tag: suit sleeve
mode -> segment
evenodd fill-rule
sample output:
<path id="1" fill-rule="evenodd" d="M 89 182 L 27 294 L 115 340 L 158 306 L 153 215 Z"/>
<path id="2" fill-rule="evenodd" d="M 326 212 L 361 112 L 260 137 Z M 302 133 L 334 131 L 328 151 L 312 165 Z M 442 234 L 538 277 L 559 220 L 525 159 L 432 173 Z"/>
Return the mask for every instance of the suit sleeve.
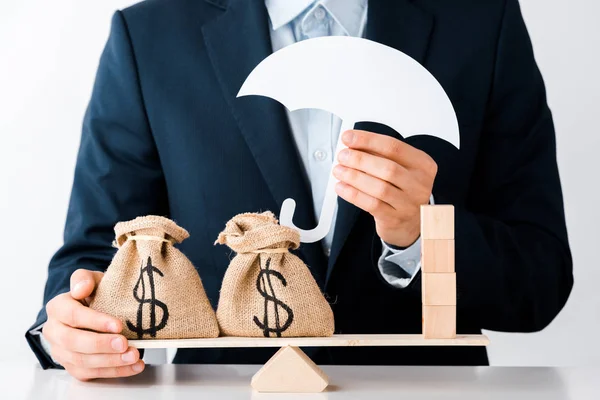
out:
<path id="1" fill-rule="evenodd" d="M 507 0 L 499 33 L 493 80 L 477 162 L 467 206 L 456 210 L 456 259 L 458 294 L 458 319 L 461 312 L 478 318 L 480 328 L 511 332 L 529 332 L 541 330 L 553 320 L 566 303 L 573 285 L 572 262 L 566 230 L 562 195 L 556 157 L 556 139 L 551 113 L 547 104 L 543 80 L 535 62 L 531 44 L 517 0 Z"/>
<path id="2" fill-rule="evenodd" d="M 44 304 L 57 295 L 69 291 L 70 275 L 79 268 L 101 271 L 106 269 L 115 253 L 111 245 L 114 236 L 113 227 L 117 222 L 148 214 L 168 215 L 167 191 L 159 159 L 143 103 L 143 95 L 138 77 L 135 57 L 125 20 L 119 11 L 113 17 L 110 36 L 101 57 L 92 95 L 84 120 L 73 185 L 64 233 L 64 244 L 50 261 L 43 300 Z M 30 329 L 25 336 L 44 368 L 55 366 L 39 343 L 39 337 L 31 336 Z M 41 325 L 46 319 L 45 307 L 41 309 L 33 328 Z"/>

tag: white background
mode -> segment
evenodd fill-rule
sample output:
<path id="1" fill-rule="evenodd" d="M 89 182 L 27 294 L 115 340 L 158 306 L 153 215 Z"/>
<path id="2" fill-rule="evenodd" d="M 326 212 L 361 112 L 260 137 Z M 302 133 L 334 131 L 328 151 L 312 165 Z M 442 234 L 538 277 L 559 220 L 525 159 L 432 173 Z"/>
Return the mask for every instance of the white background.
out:
<path id="1" fill-rule="evenodd" d="M 34 358 L 22 335 L 33 321 L 40 306 L 48 261 L 60 244 L 83 114 L 89 97 L 99 56 L 107 37 L 111 15 L 115 9 L 129 6 L 133 1 L 117 0 L 88 1 L 74 0 L 0 0 L 0 221 L 1 264 L 0 269 L 0 359 L 33 364 Z M 596 123 L 600 110 L 600 26 L 598 19 L 600 4 L 597 0 L 522 0 L 522 9 L 531 34 L 537 59 L 547 84 L 550 105 L 554 114 L 557 131 L 559 165 L 566 204 L 567 219 L 575 265 L 575 289 L 565 309 L 547 330 L 534 334 L 508 334 L 490 333 L 492 345 L 489 349 L 493 365 L 591 365 L 600 363 L 598 337 L 600 330 L 600 266 L 598 261 L 600 208 L 595 204 L 599 199 L 600 133 Z"/>

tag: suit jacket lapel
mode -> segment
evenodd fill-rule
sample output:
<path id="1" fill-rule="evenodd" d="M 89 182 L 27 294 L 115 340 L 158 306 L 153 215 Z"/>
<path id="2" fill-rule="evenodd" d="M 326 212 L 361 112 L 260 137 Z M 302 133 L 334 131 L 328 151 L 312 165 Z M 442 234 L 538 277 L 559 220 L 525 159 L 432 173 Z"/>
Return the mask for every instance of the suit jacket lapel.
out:
<path id="1" fill-rule="evenodd" d="M 294 198 L 298 204 L 295 215 L 294 222 L 302 228 L 311 228 L 315 226 L 314 215 L 311 197 L 303 173 L 283 106 L 273 99 L 257 96 L 251 96 L 236 98 L 237 93 L 248 75 L 262 60 L 272 53 L 267 12 L 263 1 L 230 0 L 228 5 L 226 1 L 207 0 L 223 9 L 222 14 L 204 25 L 202 31 L 207 52 L 226 100 L 250 149 L 278 207 L 289 197 Z M 324 283 L 325 259 L 319 244 L 303 244 L 299 250 L 308 265 L 313 266 L 313 272 L 320 285 Z M 279 209 L 271 211 L 278 213 Z"/>
<path id="2" fill-rule="evenodd" d="M 426 52 L 433 26 L 433 17 L 418 7 L 410 0 L 369 0 L 366 38 L 381 43 L 399 50 L 410 56 L 423 65 L 425 61 Z M 338 257 L 355 222 L 359 215 L 365 212 L 339 198 L 337 219 L 327 273 L 326 282 L 329 279 Z"/>

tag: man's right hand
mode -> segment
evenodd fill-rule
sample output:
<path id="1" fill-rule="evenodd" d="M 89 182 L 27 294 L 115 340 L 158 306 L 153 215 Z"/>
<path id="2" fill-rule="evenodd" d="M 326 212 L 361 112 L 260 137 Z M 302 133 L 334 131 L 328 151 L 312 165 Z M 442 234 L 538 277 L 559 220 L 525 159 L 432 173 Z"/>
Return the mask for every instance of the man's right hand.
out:
<path id="1" fill-rule="evenodd" d="M 104 274 L 100 272 L 79 269 L 71 275 L 70 292 L 59 295 L 47 303 L 46 309 L 48 318 L 43 327 L 43 335 L 50 345 L 52 357 L 58 362 L 74 377 L 83 381 L 99 378 L 125 377 L 135 375 L 141 372 L 145 367 L 144 363 L 140 358 L 138 350 L 128 346 L 128 342 L 125 337 L 119 334 L 122 330 L 122 323 L 117 319 L 109 315 L 88 308 L 90 298 Z"/>

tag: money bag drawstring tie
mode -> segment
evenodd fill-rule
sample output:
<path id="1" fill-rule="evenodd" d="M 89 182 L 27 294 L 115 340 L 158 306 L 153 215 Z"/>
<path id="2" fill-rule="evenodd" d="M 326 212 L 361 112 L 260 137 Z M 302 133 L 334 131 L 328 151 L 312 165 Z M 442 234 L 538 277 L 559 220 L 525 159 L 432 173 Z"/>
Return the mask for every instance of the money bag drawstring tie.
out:
<path id="1" fill-rule="evenodd" d="M 268 248 L 264 249 L 260 249 L 251 251 L 248 253 L 253 253 L 257 254 L 264 253 L 274 254 L 281 253 L 288 253 L 289 250 L 286 248 L 279 248 L 271 249 Z"/>
<path id="2" fill-rule="evenodd" d="M 167 239 L 163 237 L 158 236 L 146 235 L 132 235 L 128 234 L 127 236 L 126 234 L 127 239 L 126 241 L 130 240 L 135 241 L 155 241 L 168 243 L 173 245 L 176 242 L 172 239 Z M 116 240 L 112 242 L 112 246 L 116 248 L 120 248 Z"/>

